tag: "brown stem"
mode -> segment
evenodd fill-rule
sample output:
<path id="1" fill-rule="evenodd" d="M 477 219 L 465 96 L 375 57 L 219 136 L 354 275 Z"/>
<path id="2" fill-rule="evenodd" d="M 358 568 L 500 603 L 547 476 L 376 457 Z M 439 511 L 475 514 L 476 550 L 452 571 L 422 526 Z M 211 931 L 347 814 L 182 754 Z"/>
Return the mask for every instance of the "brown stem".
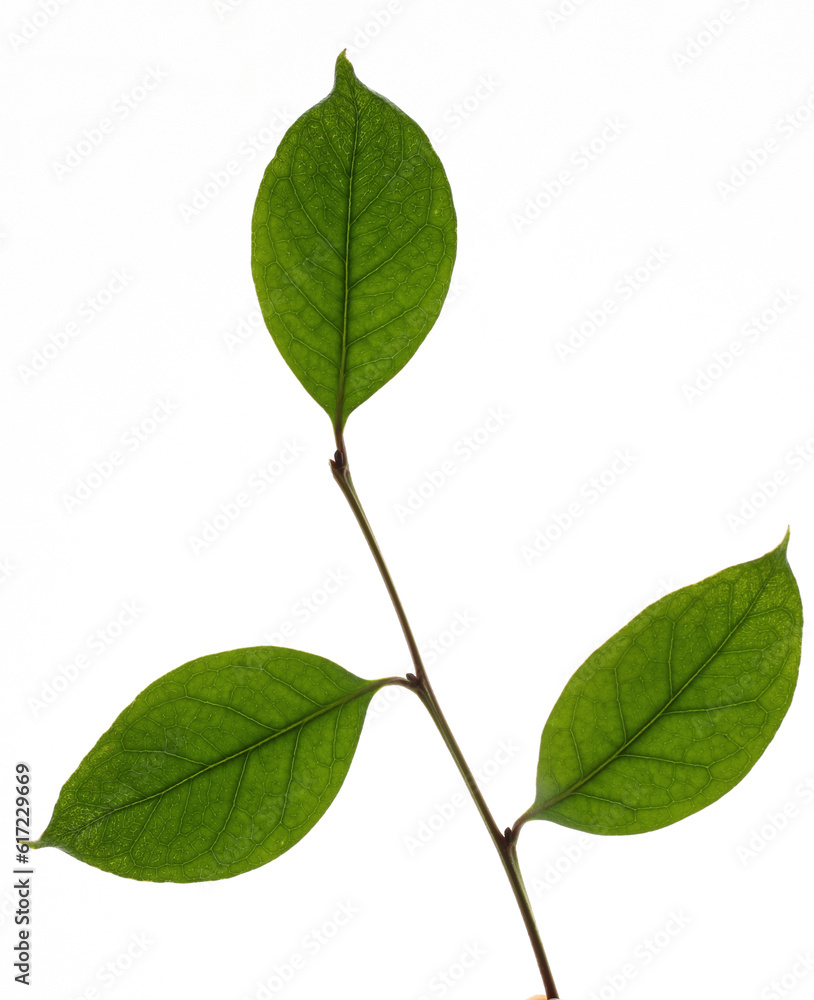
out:
<path id="1" fill-rule="evenodd" d="M 498 853 L 511 886 L 533 948 L 548 1000 L 555 1000 L 559 997 L 543 946 L 519 867 L 516 854 L 516 833 L 508 828 L 504 834 L 496 823 L 456 740 L 443 714 L 426 672 L 419 649 L 396 588 L 351 479 L 344 439 L 340 429 L 336 434 L 337 450 L 330 464 L 334 478 L 352 510 L 374 558 L 394 608 L 405 637 L 415 671 L 415 675 L 408 675 L 410 685 L 426 707 L 451 755 L 473 799 Z"/>

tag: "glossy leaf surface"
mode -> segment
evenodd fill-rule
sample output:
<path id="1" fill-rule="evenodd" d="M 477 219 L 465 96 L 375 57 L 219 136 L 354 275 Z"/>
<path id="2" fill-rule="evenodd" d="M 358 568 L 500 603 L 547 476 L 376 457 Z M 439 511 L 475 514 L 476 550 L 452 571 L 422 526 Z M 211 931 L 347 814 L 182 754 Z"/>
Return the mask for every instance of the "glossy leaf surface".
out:
<path id="1" fill-rule="evenodd" d="M 435 322 L 449 286 L 456 248 L 456 221 L 450 188 L 442 165 L 421 128 L 391 102 L 362 85 L 343 52 L 336 62 L 335 86 L 329 95 L 299 118 L 285 134 L 262 180 L 252 220 L 252 271 L 263 316 L 279 350 L 304 387 L 342 429 L 349 413 L 372 395 L 409 361 Z"/>
<path id="2" fill-rule="evenodd" d="M 786 557 L 787 537 L 780 546 L 760 559 L 733 566 L 696 584 L 676 591 L 649 606 L 590 656 L 570 679 L 544 727 L 540 749 L 536 801 L 523 819 L 546 819 L 595 834 L 641 833 L 673 823 L 716 801 L 745 776 L 772 740 L 792 700 L 800 658 L 802 611 L 798 589 Z"/>
<path id="3" fill-rule="evenodd" d="M 314 655 L 277 647 L 253 647 L 202 657 L 173 670 L 146 688 L 119 716 L 64 785 L 48 827 L 34 847 L 53 846 L 103 870 L 137 880 L 188 882 L 224 878 L 245 872 L 278 857 L 301 839 L 324 814 L 345 778 L 358 741 L 369 699 L 384 683 L 364 681 L 330 661 Z"/>

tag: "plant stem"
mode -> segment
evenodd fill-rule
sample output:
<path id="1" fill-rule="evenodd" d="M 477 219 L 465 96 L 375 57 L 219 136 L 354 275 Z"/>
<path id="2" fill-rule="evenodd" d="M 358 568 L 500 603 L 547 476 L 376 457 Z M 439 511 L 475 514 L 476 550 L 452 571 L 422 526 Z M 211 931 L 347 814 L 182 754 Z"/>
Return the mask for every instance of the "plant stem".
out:
<path id="1" fill-rule="evenodd" d="M 434 722 L 458 769 L 498 852 L 528 933 L 546 992 L 547 1000 L 555 1000 L 559 997 L 543 946 L 519 867 L 516 851 L 516 833 L 509 829 L 503 832 L 498 827 L 442 711 L 428 677 L 413 633 L 397 591 L 378 544 L 355 489 L 351 478 L 344 441 L 340 431 L 337 435 L 337 452 L 330 464 L 333 475 L 354 514 L 377 565 L 403 631 L 416 673 L 408 675 L 410 686 L 422 701 Z"/>

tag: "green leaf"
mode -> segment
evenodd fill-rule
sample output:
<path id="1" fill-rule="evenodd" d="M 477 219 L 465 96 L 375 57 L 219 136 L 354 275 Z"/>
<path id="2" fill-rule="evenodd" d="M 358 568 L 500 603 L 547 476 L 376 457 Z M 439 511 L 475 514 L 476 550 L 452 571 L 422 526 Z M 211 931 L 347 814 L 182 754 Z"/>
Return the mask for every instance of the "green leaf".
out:
<path id="1" fill-rule="evenodd" d="M 733 566 L 696 584 L 675 591 L 645 609 L 589 657 L 571 678 L 551 713 L 542 734 L 535 803 L 522 819 L 548 819 L 565 826 L 597 834 L 631 834 L 653 830 L 677 821 L 709 805 L 734 787 L 751 769 L 773 738 L 790 704 L 797 679 L 802 633 L 802 608 L 797 585 L 786 558 L 788 534 L 780 546 L 760 559 Z"/>
<path id="2" fill-rule="evenodd" d="M 413 355 L 437 319 L 449 286 L 456 248 L 456 221 L 450 188 L 442 164 L 422 129 L 396 106 L 361 83 L 343 52 L 336 61 L 335 87 L 327 97 L 304 114 L 287 131 L 261 182 L 252 220 L 252 271 L 262 312 L 277 347 L 306 390 L 328 413 L 339 431 L 350 413 L 399 372 Z"/>
<path id="3" fill-rule="evenodd" d="M 142 691 L 104 734 L 63 787 L 49 825 L 35 847 L 55 846 L 87 863 L 122 876 L 149 881 L 192 882 L 230 877 L 260 866 L 286 852 L 316 824 L 336 795 L 350 766 L 371 696 L 388 681 L 367 682 L 320 656 L 277 647 L 252 647 L 198 658 L 166 674 Z"/>

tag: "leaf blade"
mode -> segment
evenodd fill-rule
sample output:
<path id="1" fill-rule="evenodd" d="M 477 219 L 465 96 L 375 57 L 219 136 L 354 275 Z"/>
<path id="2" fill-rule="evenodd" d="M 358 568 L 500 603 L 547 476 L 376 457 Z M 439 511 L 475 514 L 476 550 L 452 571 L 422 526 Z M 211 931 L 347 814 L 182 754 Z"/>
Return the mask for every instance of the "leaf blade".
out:
<path id="1" fill-rule="evenodd" d="M 327 97 L 300 117 L 285 134 L 261 182 L 252 221 L 252 271 L 263 316 L 279 350 L 309 394 L 327 411 L 339 431 L 350 413 L 394 376 L 412 357 L 436 320 L 448 290 L 456 248 L 455 215 L 449 184 L 440 161 L 420 126 L 389 101 L 361 84 L 343 52 L 337 59 L 334 88 Z"/>
<path id="2" fill-rule="evenodd" d="M 341 787 L 356 749 L 368 702 L 385 681 L 367 682 L 322 657 L 278 647 L 251 647 L 199 658 L 169 672 L 142 691 L 99 740 L 61 790 L 51 821 L 35 847 L 55 846 L 100 869 L 140 880 L 189 882 L 232 877 L 275 859 L 299 841 L 320 819 Z"/>
<path id="3" fill-rule="evenodd" d="M 797 677 L 802 633 L 802 608 L 796 582 L 786 559 L 788 534 L 781 545 L 761 558 L 732 567 L 654 602 L 594 652 L 572 676 L 550 715 L 541 740 L 535 803 L 522 819 L 544 819 L 597 834 L 641 833 L 671 824 L 716 801 L 743 778 L 768 746 L 790 705 Z"/>

